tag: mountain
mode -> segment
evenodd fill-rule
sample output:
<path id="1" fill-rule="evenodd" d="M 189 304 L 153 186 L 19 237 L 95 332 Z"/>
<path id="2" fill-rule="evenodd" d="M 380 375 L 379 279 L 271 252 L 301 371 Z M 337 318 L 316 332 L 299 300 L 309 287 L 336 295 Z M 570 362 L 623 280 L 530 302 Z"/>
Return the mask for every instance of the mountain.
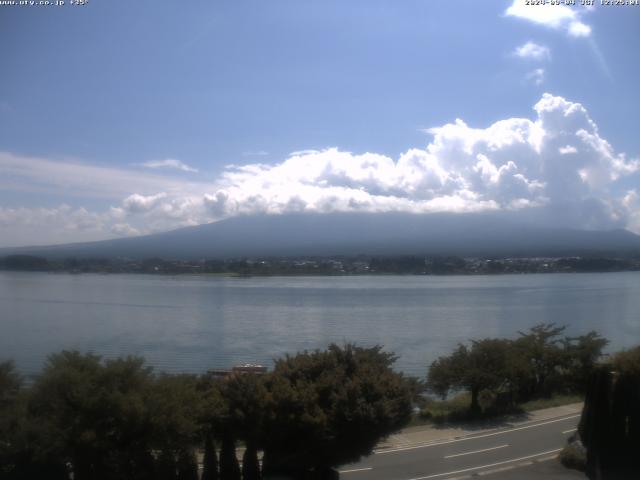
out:
<path id="1" fill-rule="evenodd" d="M 145 236 L 93 242 L 40 247 L 0 248 L 0 256 L 19 253 L 55 258 L 74 257 L 141 258 L 158 257 L 169 259 L 219 258 L 282 256 L 379 255 L 544 256 L 564 256 L 584 254 L 621 254 L 640 253 L 640 237 L 626 230 L 592 231 L 537 227 L 490 215 L 464 215 L 438 214 L 422 215 L 399 213 L 334 213 L 330 214 L 302 214 L 239 216 L 213 223 Z"/>

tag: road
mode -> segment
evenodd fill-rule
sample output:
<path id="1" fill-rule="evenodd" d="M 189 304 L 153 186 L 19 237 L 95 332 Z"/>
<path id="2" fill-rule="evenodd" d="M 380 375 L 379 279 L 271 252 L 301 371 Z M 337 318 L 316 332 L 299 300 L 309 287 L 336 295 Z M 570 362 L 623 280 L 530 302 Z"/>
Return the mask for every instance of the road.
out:
<path id="1" fill-rule="evenodd" d="M 563 448 L 569 435 L 574 432 L 580 417 L 575 414 L 524 425 L 517 425 L 512 428 L 500 429 L 430 444 L 407 446 L 378 451 L 358 463 L 340 467 L 340 478 L 346 480 L 419 480 L 456 478 L 496 471 L 555 456 Z"/>

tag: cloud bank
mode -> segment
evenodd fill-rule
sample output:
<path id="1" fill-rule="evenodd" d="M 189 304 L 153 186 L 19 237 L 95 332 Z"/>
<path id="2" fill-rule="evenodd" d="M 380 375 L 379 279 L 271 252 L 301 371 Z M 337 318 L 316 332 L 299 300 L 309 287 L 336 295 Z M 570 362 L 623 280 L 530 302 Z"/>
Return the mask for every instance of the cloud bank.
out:
<path id="1" fill-rule="evenodd" d="M 545 93 L 534 107 L 535 118 L 512 118 L 499 121 L 486 128 L 473 128 L 461 120 L 428 130 L 434 139 L 424 149 L 412 148 L 396 159 L 373 153 L 355 154 L 332 148 L 321 151 L 296 152 L 277 165 L 253 164 L 230 168 L 219 181 L 220 189 L 204 196 L 204 203 L 214 217 L 260 212 L 265 213 L 357 211 L 377 212 L 398 211 L 418 213 L 446 212 L 519 211 L 526 216 L 531 209 L 557 224 L 588 228 L 608 228 L 626 225 L 631 212 L 620 196 L 616 199 L 615 184 L 621 177 L 636 174 L 640 168 L 640 162 L 616 153 L 610 144 L 600 136 L 597 126 L 582 105 Z"/>
<path id="2" fill-rule="evenodd" d="M 19 231 L 32 235 L 39 227 L 41 243 L 132 235 L 209 222 L 237 215 L 258 213 L 405 212 L 420 214 L 439 212 L 504 212 L 528 221 L 558 226 L 595 229 L 626 227 L 640 233 L 640 192 L 623 188 L 622 182 L 640 184 L 640 161 L 617 152 L 601 135 L 596 124 L 581 104 L 545 93 L 534 106 L 532 118 L 507 118 L 480 129 L 470 126 L 460 119 L 426 131 L 432 138 L 424 148 L 412 148 L 395 158 L 369 152 L 356 154 L 333 148 L 295 152 L 277 164 L 254 163 L 229 167 L 213 184 L 180 182 L 175 179 L 136 177 L 145 190 L 131 190 L 101 213 L 65 205 L 55 208 L 0 208 L 0 229 L 13 231 L 16 242 Z M 30 188 L 34 177 L 42 184 L 45 176 L 37 169 L 50 164 L 31 160 L 23 176 L 23 188 Z M 18 162 L 15 156 L 0 155 L 0 172 Z M 127 171 L 111 172 L 114 178 L 125 178 Z M 69 184 L 83 184 L 84 178 L 75 176 Z M 80 172 L 87 175 L 93 167 L 87 167 Z M 116 196 L 120 195 L 123 185 L 118 185 Z"/>

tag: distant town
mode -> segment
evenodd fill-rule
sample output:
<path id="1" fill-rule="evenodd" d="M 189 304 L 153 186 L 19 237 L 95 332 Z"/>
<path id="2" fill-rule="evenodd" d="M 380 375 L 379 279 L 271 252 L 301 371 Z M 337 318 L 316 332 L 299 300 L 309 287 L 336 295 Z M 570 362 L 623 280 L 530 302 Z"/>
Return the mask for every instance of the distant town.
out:
<path id="1" fill-rule="evenodd" d="M 173 275 L 180 274 L 200 274 L 245 276 L 292 275 L 363 275 L 386 274 L 439 275 L 464 275 L 595 272 L 640 271 L 640 257 L 606 257 L 588 256 L 491 258 L 444 256 L 440 257 L 408 256 L 388 256 L 382 257 L 356 256 L 278 258 L 250 258 L 223 260 L 208 259 L 190 260 L 170 260 L 158 258 L 139 259 L 117 258 L 71 258 L 55 260 L 29 255 L 11 255 L 0 259 L 0 269 L 18 271 L 38 271 L 80 273 L 128 273 Z"/>

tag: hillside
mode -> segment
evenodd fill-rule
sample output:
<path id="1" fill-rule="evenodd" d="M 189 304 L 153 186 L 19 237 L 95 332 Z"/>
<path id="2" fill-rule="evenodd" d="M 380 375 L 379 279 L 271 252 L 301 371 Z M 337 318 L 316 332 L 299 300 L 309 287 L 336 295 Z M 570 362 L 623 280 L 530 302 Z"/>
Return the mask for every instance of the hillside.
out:
<path id="1" fill-rule="evenodd" d="M 18 253 L 43 256 L 50 258 L 76 257 L 137 258 L 160 257 L 170 259 L 221 258 L 272 256 L 385 255 L 538 256 L 561 256 L 593 253 L 600 254 L 626 254 L 640 252 L 640 237 L 625 230 L 593 231 L 542 228 L 510 222 L 487 215 L 419 215 L 388 213 L 383 214 L 302 214 L 236 217 L 213 223 L 144 236 L 94 242 L 40 247 L 6 248 L 0 250 L 0 256 Z"/>

